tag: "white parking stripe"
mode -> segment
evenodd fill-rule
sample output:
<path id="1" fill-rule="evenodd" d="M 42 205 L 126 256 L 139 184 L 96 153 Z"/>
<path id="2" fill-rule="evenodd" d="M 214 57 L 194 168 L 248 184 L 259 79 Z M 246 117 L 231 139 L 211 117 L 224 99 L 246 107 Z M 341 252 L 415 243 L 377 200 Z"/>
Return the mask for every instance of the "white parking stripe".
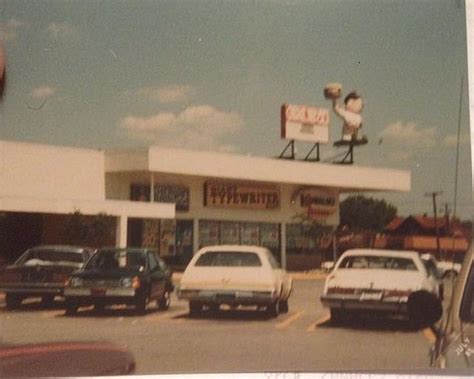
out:
<path id="1" fill-rule="evenodd" d="M 155 321 L 172 319 L 180 320 L 187 315 L 189 315 L 187 311 L 178 310 L 180 311 L 168 312 L 156 312 L 150 315 L 148 315 L 144 317 L 147 322 L 151 322 Z"/>
<path id="2" fill-rule="evenodd" d="M 276 324 L 275 328 L 278 329 L 284 329 L 286 328 L 292 323 L 299 319 L 305 312 L 306 311 L 302 310 L 294 314 L 283 321 L 279 323 Z"/>
<path id="3" fill-rule="evenodd" d="M 310 325 L 307 329 L 307 332 L 314 332 L 318 326 L 330 320 L 330 315 L 329 313 L 325 313 L 323 316 L 316 321 L 311 324 Z"/>

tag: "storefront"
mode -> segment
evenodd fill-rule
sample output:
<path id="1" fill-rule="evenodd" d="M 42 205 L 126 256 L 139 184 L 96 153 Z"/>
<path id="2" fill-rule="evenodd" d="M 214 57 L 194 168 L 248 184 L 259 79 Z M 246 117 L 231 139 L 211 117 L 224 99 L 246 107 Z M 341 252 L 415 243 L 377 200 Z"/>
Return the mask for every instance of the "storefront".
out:
<path id="1" fill-rule="evenodd" d="M 403 171 L 254 157 L 151 147 L 142 151 L 110 151 L 105 154 L 105 186 L 107 199 L 170 203 L 175 203 L 176 216 L 175 220 L 133 220 L 129 223 L 128 240 L 129 245 L 158 247 L 162 255 L 174 258 L 178 264 L 186 264 L 197 249 L 203 246 L 218 244 L 251 244 L 268 246 L 285 267 L 292 269 L 306 269 L 318 267 L 331 240 L 331 233 L 339 223 L 339 196 L 344 193 L 367 191 L 408 191 L 410 187 L 410 173 Z"/>

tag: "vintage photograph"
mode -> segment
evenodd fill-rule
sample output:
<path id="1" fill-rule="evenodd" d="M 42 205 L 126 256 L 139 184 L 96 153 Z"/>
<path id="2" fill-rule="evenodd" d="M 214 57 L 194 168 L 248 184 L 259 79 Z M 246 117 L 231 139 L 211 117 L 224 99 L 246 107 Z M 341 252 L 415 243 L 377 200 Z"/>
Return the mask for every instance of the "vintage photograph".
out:
<path id="1" fill-rule="evenodd" d="M 470 0 L 98 0 L 0 0 L 0 377 L 31 377 L 250 373 L 262 375 L 355 372 L 474 375 L 473 163 L 469 95 L 473 77 L 474 3 Z"/>

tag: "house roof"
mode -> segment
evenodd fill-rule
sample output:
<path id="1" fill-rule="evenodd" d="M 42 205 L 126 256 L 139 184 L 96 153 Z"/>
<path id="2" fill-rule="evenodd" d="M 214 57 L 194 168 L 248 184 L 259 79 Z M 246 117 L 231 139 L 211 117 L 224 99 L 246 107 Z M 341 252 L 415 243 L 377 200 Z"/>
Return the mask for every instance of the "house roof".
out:
<path id="1" fill-rule="evenodd" d="M 413 216 L 411 215 L 405 218 L 397 216 L 385 227 L 385 230 L 390 231 L 394 231 L 400 228 L 402 225 L 410 220 L 412 220 L 416 223 L 423 229 L 427 231 L 436 229 L 436 221 L 437 221 L 438 228 L 443 228 L 447 226 L 447 219 L 444 217 L 438 217 L 437 220 L 433 217 L 429 217 L 424 215 L 417 215 Z"/>

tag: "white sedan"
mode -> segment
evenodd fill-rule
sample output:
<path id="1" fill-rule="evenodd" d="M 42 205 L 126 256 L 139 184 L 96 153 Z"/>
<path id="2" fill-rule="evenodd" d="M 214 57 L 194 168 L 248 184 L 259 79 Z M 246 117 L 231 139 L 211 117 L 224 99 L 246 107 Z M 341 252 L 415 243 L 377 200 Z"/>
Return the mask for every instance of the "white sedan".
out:
<path id="1" fill-rule="evenodd" d="M 369 249 L 355 249 L 347 251 L 339 258 L 332 273 L 327 277 L 321 299 L 322 304 L 331 310 L 331 318 L 337 320 L 342 318 L 352 311 L 368 311 L 375 312 L 382 311 L 388 313 L 408 316 L 407 304 L 409 295 L 417 291 L 425 291 L 439 296 L 439 282 L 437 276 L 427 270 L 418 253 L 414 251 L 400 251 Z"/>
<path id="2" fill-rule="evenodd" d="M 285 270 L 281 269 L 270 251 L 266 247 L 237 245 L 206 246 L 198 251 L 188 265 L 182 276 L 177 292 L 178 298 L 188 300 L 191 316 L 199 315 L 204 307 L 214 310 L 218 310 L 221 304 L 225 304 L 234 307 L 241 305 L 251 305 L 265 308 L 269 315 L 275 317 L 280 313 L 288 313 L 288 301 L 292 288 L 292 281 Z"/>

